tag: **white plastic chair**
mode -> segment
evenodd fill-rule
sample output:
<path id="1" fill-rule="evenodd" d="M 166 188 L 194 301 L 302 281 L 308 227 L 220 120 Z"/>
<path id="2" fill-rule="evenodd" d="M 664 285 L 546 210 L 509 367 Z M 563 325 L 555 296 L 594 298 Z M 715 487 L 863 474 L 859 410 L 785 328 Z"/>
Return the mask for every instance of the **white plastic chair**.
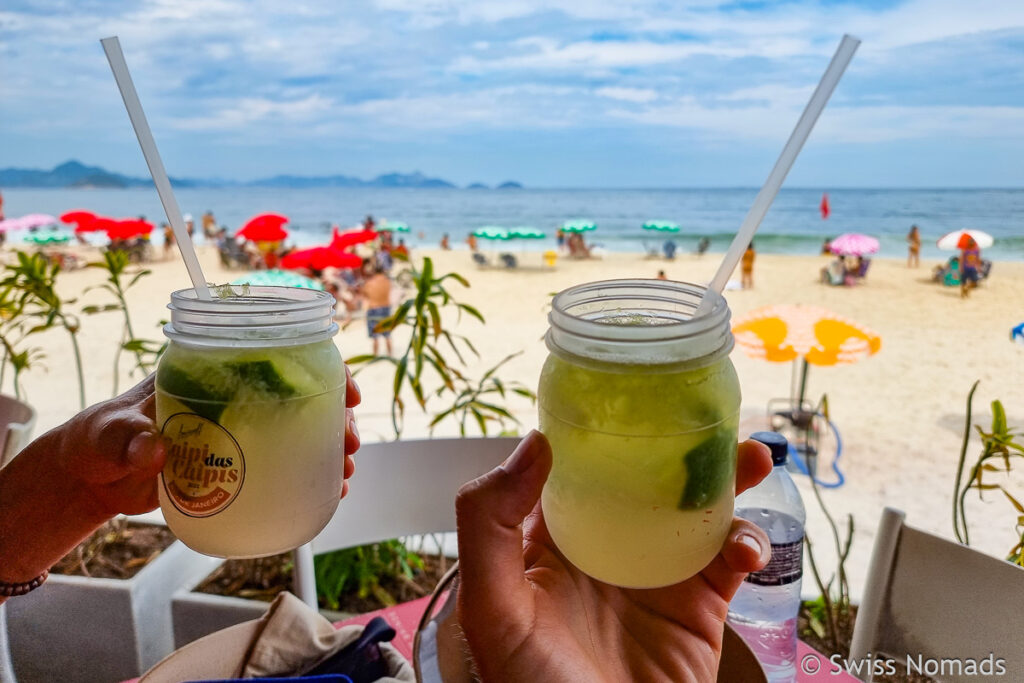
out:
<path id="1" fill-rule="evenodd" d="M 850 653 L 850 662 L 864 661 L 870 654 L 875 661 L 889 657 L 906 666 L 908 654 L 919 667 L 919 661 L 959 660 L 963 666 L 969 657 L 979 662 L 991 655 L 1004 661 L 1006 680 L 1020 680 L 1024 672 L 1024 656 L 1019 627 L 1024 598 L 1024 568 L 904 524 L 904 512 L 886 507 L 879 525 L 862 602 L 858 610 Z M 966 681 L 989 680 L 987 676 L 956 675 L 956 664 L 949 663 L 943 673 L 932 677 L 942 681 Z M 872 681 L 870 666 L 858 674 L 862 681 Z"/>
<path id="2" fill-rule="evenodd" d="M 455 531 L 455 498 L 459 487 L 499 465 L 512 453 L 520 438 L 494 438 L 432 439 L 363 444 L 356 456 L 357 469 L 348 494 L 325 529 L 309 543 L 295 550 L 295 593 L 310 606 L 317 607 L 313 559 L 314 555 L 398 537 Z"/>
<path id="3" fill-rule="evenodd" d="M 13 397 L 5 395 L 0 395 L 0 469 L 9 463 L 31 439 L 31 435 L 36 419 L 36 410 L 31 406 Z"/>

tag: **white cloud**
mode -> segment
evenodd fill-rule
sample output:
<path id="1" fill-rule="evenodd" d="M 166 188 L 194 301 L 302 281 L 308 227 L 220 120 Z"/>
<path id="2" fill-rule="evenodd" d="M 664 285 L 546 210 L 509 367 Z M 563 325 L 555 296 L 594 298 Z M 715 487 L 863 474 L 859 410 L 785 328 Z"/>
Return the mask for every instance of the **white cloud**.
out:
<path id="1" fill-rule="evenodd" d="M 646 89 L 622 87 L 603 87 L 596 90 L 595 94 L 606 98 L 623 101 L 639 103 L 648 103 L 658 98 L 657 92 L 651 89 Z"/>
<path id="2" fill-rule="evenodd" d="M 241 126 L 264 123 L 281 124 L 297 124 L 318 121 L 321 116 L 329 112 L 335 107 L 335 103 L 318 95 L 313 95 L 304 99 L 292 101 L 274 101 L 263 98 L 246 98 L 221 103 L 220 107 L 214 107 L 210 114 L 202 116 L 180 118 L 172 121 L 173 126 L 183 130 L 206 131 L 232 131 Z"/>

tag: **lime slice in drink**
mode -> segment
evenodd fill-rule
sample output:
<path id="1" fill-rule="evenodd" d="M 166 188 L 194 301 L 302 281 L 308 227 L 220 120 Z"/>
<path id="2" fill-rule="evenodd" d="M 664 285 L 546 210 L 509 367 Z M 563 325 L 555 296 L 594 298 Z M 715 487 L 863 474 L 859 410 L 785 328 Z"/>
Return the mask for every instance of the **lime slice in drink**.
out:
<path id="1" fill-rule="evenodd" d="M 283 355 L 276 355 L 272 357 L 229 363 L 228 368 L 237 375 L 240 386 L 251 389 L 254 393 L 267 395 L 282 399 L 319 394 L 324 391 L 324 383 L 310 373 L 304 365 Z"/>
<path id="2" fill-rule="evenodd" d="M 226 406 L 226 402 L 232 397 L 233 392 L 228 388 L 205 381 L 198 376 L 170 363 L 162 362 L 159 366 L 157 376 L 157 384 L 163 392 L 172 396 L 197 414 L 216 422 Z"/>
<path id="3" fill-rule="evenodd" d="M 687 474 L 686 484 L 678 506 L 681 510 L 690 510 L 702 508 L 714 502 L 731 482 L 731 476 L 734 468 L 736 443 L 736 436 L 734 431 L 727 429 L 717 429 L 713 435 L 689 451 L 684 457 L 684 461 Z"/>

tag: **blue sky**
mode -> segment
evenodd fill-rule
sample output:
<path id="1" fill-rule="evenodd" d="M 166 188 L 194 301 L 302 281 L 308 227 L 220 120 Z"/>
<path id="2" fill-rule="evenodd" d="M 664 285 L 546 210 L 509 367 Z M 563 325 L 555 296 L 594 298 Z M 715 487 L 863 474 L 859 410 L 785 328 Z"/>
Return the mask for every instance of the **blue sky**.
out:
<path id="1" fill-rule="evenodd" d="M 1024 2 L 1008 1 L 802 2 L 623 0 L 377 0 L 373 2 L 289 0 L 6 0 L 0 8 L 0 167 L 48 168 L 69 158 L 144 177 L 145 167 L 98 40 L 118 34 L 166 166 L 173 176 L 249 179 L 277 174 L 374 176 L 384 172 L 418 170 L 462 184 L 515 179 L 534 187 L 758 186 L 763 182 L 844 31 L 859 36 L 863 44 L 786 182 L 791 187 L 1011 187 L 1024 185 Z"/>

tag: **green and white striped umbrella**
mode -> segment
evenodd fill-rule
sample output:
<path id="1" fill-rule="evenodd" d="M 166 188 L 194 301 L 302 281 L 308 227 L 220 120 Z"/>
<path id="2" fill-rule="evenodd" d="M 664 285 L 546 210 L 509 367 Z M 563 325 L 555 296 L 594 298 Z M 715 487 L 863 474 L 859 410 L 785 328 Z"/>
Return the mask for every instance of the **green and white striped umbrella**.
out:
<path id="1" fill-rule="evenodd" d="M 674 222 L 662 220 L 651 220 L 645 222 L 642 227 L 645 230 L 670 233 L 678 233 L 680 230 L 680 226 Z"/>
<path id="2" fill-rule="evenodd" d="M 512 228 L 507 232 L 511 238 L 530 239 L 542 239 L 546 237 L 545 233 L 532 227 L 524 226 Z"/>
<path id="3" fill-rule="evenodd" d="M 507 229 L 497 226 L 484 226 L 474 231 L 473 235 L 479 238 L 491 240 L 508 240 L 513 237 Z"/>
<path id="4" fill-rule="evenodd" d="M 24 241 L 38 245 L 57 244 L 68 243 L 71 239 L 71 234 L 50 230 L 52 231 L 39 231 L 30 233 L 25 236 Z"/>
<path id="5" fill-rule="evenodd" d="M 385 221 L 384 225 L 376 227 L 375 230 L 379 232 L 392 232 L 409 233 L 411 228 L 406 223 L 400 222 Z"/>
<path id="6" fill-rule="evenodd" d="M 582 219 L 575 219 L 573 220 L 567 221 L 562 224 L 562 230 L 565 232 L 577 232 L 579 233 L 596 230 L 597 226 L 595 222 Z"/>
<path id="7" fill-rule="evenodd" d="M 232 281 L 231 285 L 240 285 L 247 284 L 257 286 L 276 286 L 323 290 L 323 285 L 317 280 L 295 273 L 278 269 L 271 269 L 262 271 L 254 271 Z"/>

